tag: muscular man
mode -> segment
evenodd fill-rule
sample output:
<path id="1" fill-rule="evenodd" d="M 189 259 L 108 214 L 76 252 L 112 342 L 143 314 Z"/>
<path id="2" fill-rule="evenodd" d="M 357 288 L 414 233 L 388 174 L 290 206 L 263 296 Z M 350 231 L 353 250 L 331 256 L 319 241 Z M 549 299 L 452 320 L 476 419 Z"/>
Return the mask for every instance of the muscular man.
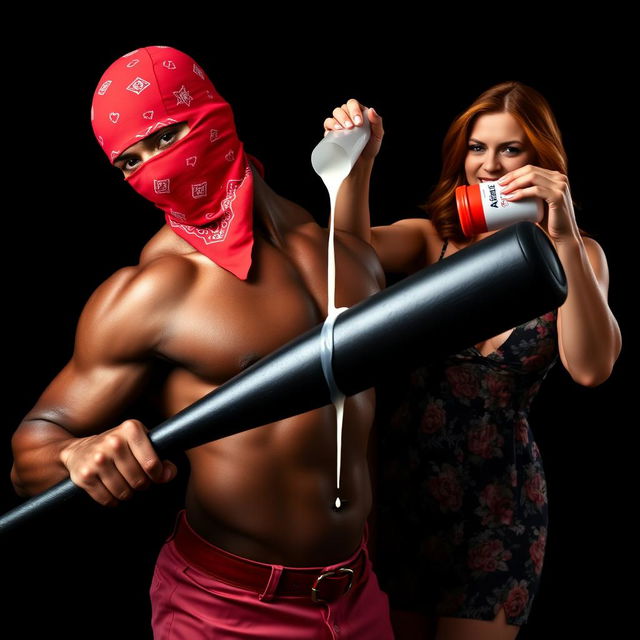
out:
<path id="1" fill-rule="evenodd" d="M 133 188 L 165 212 L 166 225 L 143 247 L 138 265 L 120 268 L 93 293 L 80 316 L 72 359 L 49 385 L 14 433 L 12 481 L 19 496 L 33 496 L 69 477 L 99 503 L 114 506 L 154 482 L 169 482 L 175 475 L 176 465 L 155 455 L 144 424 L 134 418 L 113 424 L 144 391 L 150 374 L 161 360 L 172 367 L 162 393 L 167 418 L 180 411 L 253 363 L 324 320 L 327 313 L 327 233 L 306 210 L 274 192 L 264 181 L 261 163 L 246 154 L 236 133 L 231 110 L 193 58 L 171 47 L 148 46 L 122 56 L 105 71 L 93 95 L 92 125 L 103 150 Z M 366 552 L 366 520 L 372 504 L 366 449 L 374 412 L 374 393 L 371 389 L 346 399 L 344 419 L 341 495 L 348 500 L 346 508 L 335 511 L 336 417 L 332 405 L 188 450 L 190 473 L 185 506 L 158 558 L 150 591 L 155 638 L 174 632 L 190 637 L 214 637 L 391 638 L 386 595 L 380 590 Z M 350 234 L 336 232 L 337 306 L 350 306 L 380 290 L 384 277 L 372 248 Z"/>

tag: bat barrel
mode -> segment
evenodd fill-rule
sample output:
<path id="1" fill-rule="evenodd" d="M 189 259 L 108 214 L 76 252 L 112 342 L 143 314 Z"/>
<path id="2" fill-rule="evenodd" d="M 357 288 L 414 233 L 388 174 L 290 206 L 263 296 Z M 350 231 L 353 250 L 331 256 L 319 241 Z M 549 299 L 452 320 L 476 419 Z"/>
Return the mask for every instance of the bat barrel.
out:
<path id="1" fill-rule="evenodd" d="M 371 387 L 392 372 L 410 368 L 435 357 L 455 352 L 556 308 L 566 300 L 567 286 L 564 271 L 551 242 L 541 229 L 529 222 L 520 221 L 360 302 L 337 316 L 334 327 L 333 373 L 338 386 L 345 395 L 352 395 Z M 163 459 L 200 445 L 324 406 L 331 402 L 321 363 L 321 325 L 318 325 L 262 359 L 149 432 L 149 437 L 159 456 Z M 7 533 L 82 496 L 91 500 L 85 492 L 68 478 L 0 517 L 0 534 Z"/>

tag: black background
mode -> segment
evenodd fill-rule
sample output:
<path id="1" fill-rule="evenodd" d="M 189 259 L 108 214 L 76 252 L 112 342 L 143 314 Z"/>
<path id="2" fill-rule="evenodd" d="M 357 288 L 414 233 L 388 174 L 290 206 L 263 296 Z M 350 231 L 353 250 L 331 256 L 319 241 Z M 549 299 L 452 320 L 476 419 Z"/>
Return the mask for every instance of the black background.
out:
<path id="1" fill-rule="evenodd" d="M 409 33 L 412 17 L 392 24 L 379 15 L 375 25 L 361 24 L 356 15 L 341 21 L 344 7 L 325 7 L 314 25 L 285 26 L 275 19 L 247 35 L 240 14 L 223 26 L 208 17 L 211 32 L 195 34 L 191 28 L 138 29 L 124 21 L 117 30 L 87 17 L 86 32 L 49 30 L 29 34 L 26 48 L 5 50 L 6 70 L 5 195 L 17 195 L 17 203 L 5 198 L 4 244 L 6 373 L 0 466 L 1 511 L 21 503 L 10 485 L 11 435 L 47 385 L 70 358 L 77 319 L 90 293 L 120 266 L 135 264 L 140 249 L 163 223 L 162 213 L 135 193 L 109 164 L 90 129 L 90 99 L 103 70 L 116 58 L 140 46 L 162 44 L 177 47 L 196 59 L 234 109 L 237 128 L 246 150 L 264 162 L 267 182 L 278 192 L 308 209 L 322 225 L 328 220 L 328 194 L 308 159 L 333 108 L 354 96 L 383 116 L 386 136 L 373 173 L 371 204 L 373 225 L 421 215 L 416 205 L 424 201 L 439 176 L 442 139 L 451 121 L 490 85 L 516 79 L 537 89 L 547 98 L 558 120 L 569 159 L 569 178 L 573 196 L 582 206 L 577 223 L 596 237 L 607 255 L 610 272 L 609 304 L 620 324 L 625 345 L 611 377 L 596 389 L 578 386 L 559 362 L 548 376 L 532 408 L 530 419 L 546 469 L 551 522 L 540 592 L 520 638 L 544 638 L 555 632 L 574 638 L 589 630 L 599 637 L 616 637 L 632 602 L 621 581 L 632 569 L 633 529 L 627 526 L 634 514 L 629 489 L 636 445 L 628 380 L 633 342 L 628 311 L 636 290 L 623 264 L 638 207 L 625 198 L 635 187 L 637 166 L 621 158 L 634 141 L 637 104 L 629 98 L 627 55 L 618 45 L 619 25 L 577 34 L 542 23 L 530 34 L 515 23 L 489 38 L 480 21 L 427 23 Z M 66 638 L 150 638 L 148 589 L 155 558 L 181 504 L 186 480 L 185 459 L 178 461 L 183 474 L 170 485 L 157 487 L 114 510 L 91 509 L 60 514 L 2 544 L 3 582 L 8 591 L 3 622 L 13 618 L 20 624 L 16 638 L 60 633 Z M 493 16 L 505 26 L 509 15 Z M 595 46 L 612 37 L 614 44 Z"/>

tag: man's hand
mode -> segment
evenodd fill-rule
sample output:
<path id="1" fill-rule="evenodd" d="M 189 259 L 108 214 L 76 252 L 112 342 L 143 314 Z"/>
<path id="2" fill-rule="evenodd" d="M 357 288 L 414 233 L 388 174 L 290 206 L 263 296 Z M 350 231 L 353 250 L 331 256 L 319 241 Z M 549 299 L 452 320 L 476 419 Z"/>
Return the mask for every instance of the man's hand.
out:
<path id="1" fill-rule="evenodd" d="M 146 489 L 152 482 L 159 483 L 169 482 L 176 476 L 177 466 L 168 460 L 160 461 L 148 437 L 148 429 L 137 419 L 128 419 L 117 426 L 100 434 L 76 439 L 63 449 L 60 454 L 60 460 L 69 471 L 71 480 L 77 485 L 86 490 L 93 499 L 102 505 L 115 507 L 123 500 L 129 499 L 134 495 L 133 491 Z"/>

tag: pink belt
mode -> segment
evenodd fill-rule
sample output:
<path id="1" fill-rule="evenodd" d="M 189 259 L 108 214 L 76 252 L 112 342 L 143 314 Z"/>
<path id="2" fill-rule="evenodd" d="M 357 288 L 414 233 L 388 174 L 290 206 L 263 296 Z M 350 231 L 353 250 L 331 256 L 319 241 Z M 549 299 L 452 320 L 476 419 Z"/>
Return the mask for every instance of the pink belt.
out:
<path id="1" fill-rule="evenodd" d="M 364 575 L 367 565 L 364 545 L 348 561 L 329 566 L 327 571 L 320 567 L 301 568 L 267 564 L 240 557 L 215 546 L 203 538 L 192 529 L 186 518 L 186 509 L 179 512 L 175 530 L 169 540 L 173 539 L 176 549 L 188 562 L 217 579 L 235 586 L 259 593 L 265 593 L 274 577 L 278 580 L 276 587 L 272 590 L 273 596 L 308 596 L 315 602 L 332 602 L 348 592 L 352 587 L 358 584 Z"/>

